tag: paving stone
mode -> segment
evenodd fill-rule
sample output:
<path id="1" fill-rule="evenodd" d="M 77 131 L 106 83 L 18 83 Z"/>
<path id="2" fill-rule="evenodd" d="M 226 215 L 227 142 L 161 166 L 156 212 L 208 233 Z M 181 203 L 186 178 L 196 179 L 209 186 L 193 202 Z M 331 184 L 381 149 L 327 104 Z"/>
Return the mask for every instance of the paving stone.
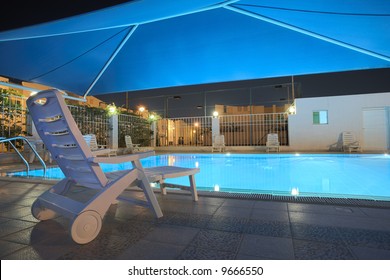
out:
<path id="1" fill-rule="evenodd" d="M 294 249 L 295 258 L 303 260 L 343 260 L 357 259 L 350 251 L 347 246 L 340 244 L 310 241 L 293 239 Z"/>
<path id="2" fill-rule="evenodd" d="M 247 256 L 251 256 L 255 259 L 274 259 L 287 260 L 294 259 L 294 253 L 292 239 L 288 238 L 275 237 L 254 235 L 249 234 L 245 234 L 240 248 L 237 256 L 243 255 Z"/>

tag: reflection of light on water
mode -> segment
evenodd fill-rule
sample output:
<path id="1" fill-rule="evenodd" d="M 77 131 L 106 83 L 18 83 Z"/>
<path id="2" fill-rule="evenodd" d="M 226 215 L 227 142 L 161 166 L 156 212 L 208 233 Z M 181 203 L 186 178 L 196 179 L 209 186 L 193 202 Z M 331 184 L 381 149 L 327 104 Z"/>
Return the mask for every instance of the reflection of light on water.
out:
<path id="1" fill-rule="evenodd" d="M 220 192 L 220 187 L 217 183 L 215 186 L 214 184 L 214 191 L 218 192 L 219 190 Z"/>
<path id="2" fill-rule="evenodd" d="M 300 154 L 299 153 L 295 153 L 295 156 L 300 156 Z"/>
<path id="3" fill-rule="evenodd" d="M 169 166 L 173 166 L 175 162 L 175 157 L 170 155 L 169 157 L 168 155 L 168 164 Z"/>
<path id="4" fill-rule="evenodd" d="M 329 192 L 330 190 L 330 179 L 328 178 L 322 178 L 322 191 L 325 192 Z"/>
<path id="5" fill-rule="evenodd" d="M 226 153 L 226 156 L 230 156 L 232 154 L 230 153 Z"/>
<path id="6" fill-rule="evenodd" d="M 198 168 L 199 168 L 199 162 L 195 162 L 195 167 Z"/>
<path id="7" fill-rule="evenodd" d="M 299 189 L 297 188 L 292 188 L 291 193 L 292 196 L 298 196 L 299 194 Z"/>

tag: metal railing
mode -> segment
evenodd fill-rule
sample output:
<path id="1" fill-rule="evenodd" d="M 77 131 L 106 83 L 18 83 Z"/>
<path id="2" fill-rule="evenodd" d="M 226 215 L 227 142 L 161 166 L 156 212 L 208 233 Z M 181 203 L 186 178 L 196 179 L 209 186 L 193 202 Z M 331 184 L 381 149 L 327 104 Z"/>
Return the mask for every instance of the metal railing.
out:
<path id="1" fill-rule="evenodd" d="M 157 126 L 157 146 L 174 146 L 178 145 L 199 146 L 212 146 L 212 117 L 187 117 L 185 118 L 179 118 L 163 119 L 158 121 Z"/>
<path id="2" fill-rule="evenodd" d="M 88 134 L 95 134 L 97 141 L 100 145 L 108 145 L 109 141 L 109 131 L 110 127 L 109 122 L 109 117 L 106 113 L 104 109 L 97 108 L 93 108 L 81 106 L 68 105 L 72 115 L 80 130 L 83 135 Z"/>
<path id="3" fill-rule="evenodd" d="M 124 114 L 118 114 L 118 147 L 126 147 L 125 140 L 125 136 L 127 135 L 131 136 L 132 142 L 138 144 L 141 146 L 151 146 L 151 138 L 152 132 L 150 124 L 146 119 L 136 116 Z"/>
<path id="4" fill-rule="evenodd" d="M 22 160 L 23 162 L 26 166 L 26 169 L 27 177 L 30 169 L 28 161 L 27 161 L 12 141 L 22 140 L 23 141 L 28 145 L 31 150 L 35 155 L 36 156 L 43 167 L 44 171 L 44 177 L 46 173 L 46 165 L 45 163 L 36 150 L 33 146 L 26 138 L 21 136 L 17 136 L 17 137 L 8 138 L 0 137 L 0 143 L 8 143 L 10 147 L 12 147 Z"/>
<path id="5" fill-rule="evenodd" d="M 8 138 L 20 135 L 29 132 L 31 129 L 31 124 L 29 127 L 27 119 L 26 102 L 26 98 L 22 96 L 14 95 L 10 94 L 0 93 L 0 136 L 4 138 Z M 8 144 L 7 146 L 1 145 L 1 152 L 9 151 L 10 146 Z M 18 141 L 14 144 L 17 148 L 21 148 L 23 144 L 23 141 Z"/>
<path id="6" fill-rule="evenodd" d="M 288 146 L 288 113 L 265 113 L 263 114 L 227 115 L 223 115 L 219 117 L 219 134 L 225 135 L 225 144 L 228 146 L 266 146 L 267 133 L 277 133 L 279 136 L 280 145 L 284 146 Z M 196 146 L 212 146 L 212 117 L 190 117 L 188 118 L 175 118 L 159 120 L 157 124 L 158 137 L 157 146 L 175 146 L 179 145 Z"/>
<path id="7" fill-rule="evenodd" d="M 284 113 L 267 113 L 265 114 L 256 114 L 220 116 L 220 134 L 225 135 L 225 144 L 228 146 L 262 146 L 266 145 L 267 133 L 278 133 L 280 145 L 287 146 L 288 144 L 288 114 Z"/>

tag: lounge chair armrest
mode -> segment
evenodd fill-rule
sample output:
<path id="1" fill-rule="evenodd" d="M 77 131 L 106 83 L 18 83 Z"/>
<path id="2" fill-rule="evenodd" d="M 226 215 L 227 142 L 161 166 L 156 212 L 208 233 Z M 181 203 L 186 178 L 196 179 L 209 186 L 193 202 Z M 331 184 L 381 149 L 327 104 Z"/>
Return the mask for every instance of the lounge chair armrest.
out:
<path id="1" fill-rule="evenodd" d="M 117 156 L 111 157 L 94 157 L 89 159 L 89 161 L 96 163 L 110 163 L 112 164 L 126 162 L 137 160 L 151 156 L 152 156 L 156 153 L 153 151 L 148 151 L 146 152 L 137 153 L 126 155 Z"/>

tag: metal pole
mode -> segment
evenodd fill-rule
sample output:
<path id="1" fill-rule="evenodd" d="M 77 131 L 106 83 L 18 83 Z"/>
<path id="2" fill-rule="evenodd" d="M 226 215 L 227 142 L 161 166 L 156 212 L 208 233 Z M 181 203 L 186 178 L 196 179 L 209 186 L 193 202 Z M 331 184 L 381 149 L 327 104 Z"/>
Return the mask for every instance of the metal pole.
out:
<path id="1" fill-rule="evenodd" d="M 250 109 L 250 124 L 249 122 L 250 128 L 250 145 L 251 147 L 253 143 L 252 136 L 253 138 L 253 134 L 252 117 L 252 113 L 253 115 L 252 108 L 252 88 L 250 88 L 249 95 L 250 99 L 249 97 Z"/>
<path id="2" fill-rule="evenodd" d="M 207 108 L 206 95 L 206 91 L 204 91 L 204 117 L 208 116 L 207 115 Z"/>
<path id="3" fill-rule="evenodd" d="M 291 81 L 292 85 L 292 98 L 294 102 L 295 99 L 295 89 L 294 80 L 294 76 L 292 76 L 292 83 Z"/>

